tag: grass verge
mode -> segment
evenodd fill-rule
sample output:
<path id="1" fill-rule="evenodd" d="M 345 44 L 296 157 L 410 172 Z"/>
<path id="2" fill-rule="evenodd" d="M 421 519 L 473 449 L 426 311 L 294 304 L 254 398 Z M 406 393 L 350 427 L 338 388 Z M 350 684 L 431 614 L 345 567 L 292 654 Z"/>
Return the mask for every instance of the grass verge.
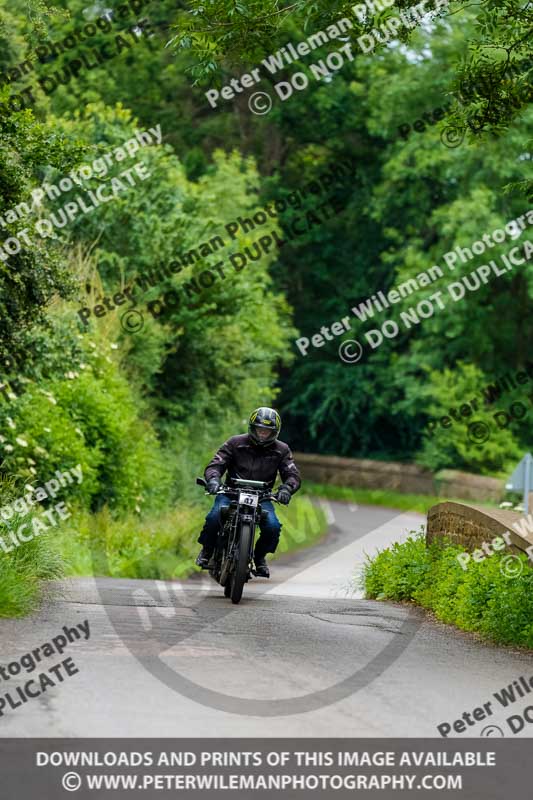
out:
<path id="1" fill-rule="evenodd" d="M 52 532 L 41 526 L 40 535 L 32 539 L 27 536 L 32 530 L 31 522 L 36 513 L 13 509 L 10 516 L 3 516 L 0 520 L 0 538 L 2 542 L 0 549 L 0 617 L 14 618 L 28 615 L 38 608 L 44 598 L 49 592 L 47 582 L 62 576 L 64 572 L 64 564 L 57 539 Z M 14 480 L 0 477 L 0 507 L 5 507 L 17 498 L 20 492 Z M 19 530 L 23 536 L 30 539 L 17 547 L 16 535 Z"/>
<path id="2" fill-rule="evenodd" d="M 428 495 L 405 494 L 388 490 L 354 489 L 354 488 L 314 483 L 305 481 L 305 490 L 307 495 L 322 497 L 328 499 L 383 507 L 426 514 L 430 508 L 436 504 L 449 501 L 463 503 L 468 502 L 463 499 L 448 497 L 439 497 Z M 495 504 L 475 503 L 482 507 L 492 508 L 499 507 Z"/>
<path id="3" fill-rule="evenodd" d="M 8 552 L 0 552 L 0 617 L 18 617 L 28 615 L 38 607 L 47 593 L 46 581 L 52 580 L 62 576 L 64 567 L 57 543 L 51 534 L 44 534 Z M 10 540 L 2 529 L 3 538 L 8 550 Z"/>
<path id="4" fill-rule="evenodd" d="M 198 569 L 194 563 L 199 547 L 197 540 L 209 502 L 198 505 L 182 505 L 160 516 L 145 519 L 132 515 L 119 519 L 113 517 L 107 509 L 95 515 L 85 511 L 77 511 L 59 528 L 52 528 L 8 552 L 0 551 L 0 617 L 19 617 L 32 613 L 49 593 L 48 582 L 65 576 L 102 576 L 167 580 L 184 578 Z M 278 507 L 278 514 L 283 525 L 281 541 L 276 555 L 312 545 L 327 529 L 325 513 L 302 495 L 291 502 L 290 507 Z M 17 514 L 11 521 L 10 527 L 14 532 L 25 522 L 30 523 L 34 513 L 23 516 Z M 10 546 L 9 531 L 2 530 L 1 534 L 7 551 Z"/>
<path id="5" fill-rule="evenodd" d="M 462 549 L 455 545 L 434 543 L 427 548 L 423 533 L 413 534 L 406 542 L 385 549 L 364 564 L 361 581 L 367 597 L 371 599 L 413 602 L 432 611 L 438 619 L 479 635 L 498 644 L 533 648 L 533 571 L 525 554 L 520 554 L 511 563 L 518 574 L 514 577 L 506 577 L 509 553 L 497 553 L 481 562 L 471 562 L 464 571 L 456 558 Z"/>
<path id="6" fill-rule="evenodd" d="M 143 519 L 132 515 L 122 519 L 115 519 L 105 510 L 97 514 L 79 512 L 71 518 L 60 533 L 60 545 L 66 564 L 66 574 L 83 576 L 87 575 L 167 580 L 183 578 L 197 570 L 194 562 L 200 546 L 197 541 L 209 503 L 205 507 L 196 505 L 180 506 L 156 518 Z M 302 496 L 294 499 L 288 507 L 277 506 L 276 509 L 283 526 L 281 540 L 276 555 L 310 546 L 326 532 L 327 524 L 324 512 L 310 502 L 309 498 Z"/>
<path id="7" fill-rule="evenodd" d="M 311 501 L 309 497 L 302 495 L 294 498 L 288 506 L 276 505 L 276 512 L 282 524 L 282 531 L 279 545 L 275 554 L 269 555 L 269 559 L 274 560 L 282 554 L 310 547 L 318 541 L 326 533 L 328 526 L 326 515 L 323 509 Z"/>

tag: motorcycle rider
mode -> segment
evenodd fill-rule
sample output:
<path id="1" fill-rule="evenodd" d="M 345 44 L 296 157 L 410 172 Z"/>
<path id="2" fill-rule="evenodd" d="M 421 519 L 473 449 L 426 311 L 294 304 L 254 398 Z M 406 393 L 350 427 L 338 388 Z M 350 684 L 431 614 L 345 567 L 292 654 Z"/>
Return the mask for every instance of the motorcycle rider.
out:
<path id="1" fill-rule="evenodd" d="M 301 482 L 300 474 L 288 445 L 278 440 L 282 420 L 276 410 L 268 407 L 262 407 L 255 410 L 249 418 L 248 434 L 234 435 L 222 445 L 205 469 L 204 475 L 209 493 L 215 495 L 220 486 L 223 473 L 228 472 L 227 484 L 231 486 L 234 478 L 264 481 L 273 489 L 278 470 L 283 482 L 276 494 L 277 501 L 287 506 L 293 494 L 300 488 Z M 269 578 L 270 574 L 265 557 L 266 553 L 275 551 L 279 541 L 281 526 L 271 501 L 262 501 L 262 508 L 267 512 L 266 517 L 260 524 L 260 535 L 255 544 L 254 559 L 256 574 L 261 577 Z M 219 528 L 219 515 L 221 508 L 230 504 L 230 498 L 220 493 L 205 520 L 204 527 L 197 541 L 203 545 L 195 564 L 206 569 L 214 549 Z"/>

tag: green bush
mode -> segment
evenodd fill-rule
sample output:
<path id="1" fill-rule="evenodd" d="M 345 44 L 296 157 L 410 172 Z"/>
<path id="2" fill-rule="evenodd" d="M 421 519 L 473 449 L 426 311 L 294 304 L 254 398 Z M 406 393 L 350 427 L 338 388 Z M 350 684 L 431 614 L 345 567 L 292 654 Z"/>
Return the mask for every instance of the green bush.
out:
<path id="1" fill-rule="evenodd" d="M 368 595 L 380 599 L 410 600 L 415 592 L 423 583 L 430 568 L 429 556 L 426 550 L 423 537 L 410 537 L 404 544 L 394 543 L 390 549 L 383 550 L 372 560 L 367 560 L 364 569 L 365 588 Z"/>
<path id="2" fill-rule="evenodd" d="M 9 403 L 0 404 L 0 453 L 3 457 L 2 472 L 38 486 L 53 477 L 55 470 L 65 471 L 80 463 L 83 473 L 83 482 L 66 487 L 65 495 L 94 509 L 108 505 L 119 512 L 161 508 L 168 499 L 171 482 L 171 473 L 152 424 L 139 416 L 146 406 L 121 372 L 111 345 L 104 340 L 96 342 L 86 337 L 83 342 L 84 351 L 78 354 L 77 363 L 67 362 L 63 374 L 43 379 L 38 383 L 31 380 L 25 384 L 25 390 Z"/>
<path id="3" fill-rule="evenodd" d="M 464 571 L 457 558 L 462 548 L 445 543 L 436 543 L 426 548 L 423 531 L 408 538 L 407 542 L 392 545 L 365 563 L 361 579 L 368 598 L 414 602 L 432 611 L 438 619 L 483 636 L 497 643 L 533 648 L 533 571 L 525 554 L 516 556 L 522 566 L 520 574 L 515 577 L 506 577 L 504 559 L 510 557 L 508 552 L 497 553 L 481 562 L 470 562 Z"/>

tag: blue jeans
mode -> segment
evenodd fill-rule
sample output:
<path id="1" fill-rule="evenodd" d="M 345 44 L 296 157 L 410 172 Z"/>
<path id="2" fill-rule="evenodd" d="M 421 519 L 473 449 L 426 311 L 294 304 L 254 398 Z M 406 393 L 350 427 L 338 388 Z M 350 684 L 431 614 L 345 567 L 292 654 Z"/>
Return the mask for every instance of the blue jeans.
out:
<path id="1" fill-rule="evenodd" d="M 255 557 L 264 557 L 267 552 L 274 553 L 278 545 L 282 526 L 275 513 L 274 507 L 271 501 L 262 501 L 261 508 L 268 513 L 266 519 L 260 523 L 260 535 L 255 544 Z M 206 517 L 203 529 L 197 541 L 210 550 L 214 549 L 220 524 L 220 509 L 229 505 L 231 501 L 227 496 L 220 494 L 215 497 L 213 507 Z"/>

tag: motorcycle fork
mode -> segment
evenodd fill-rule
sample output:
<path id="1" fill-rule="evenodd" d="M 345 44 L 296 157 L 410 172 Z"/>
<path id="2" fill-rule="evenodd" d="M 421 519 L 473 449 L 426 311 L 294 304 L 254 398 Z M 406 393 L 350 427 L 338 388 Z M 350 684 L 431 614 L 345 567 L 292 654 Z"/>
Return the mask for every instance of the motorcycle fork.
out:
<path id="1" fill-rule="evenodd" d="M 241 520 L 250 523 L 251 529 L 250 546 L 248 556 L 248 561 L 250 565 L 253 560 L 255 541 L 256 530 L 257 526 L 256 515 L 245 514 L 241 518 Z"/>
<path id="2" fill-rule="evenodd" d="M 248 555 L 248 563 L 251 564 L 253 560 L 253 556 L 255 541 L 255 537 L 257 525 L 257 515 L 253 514 L 241 514 L 237 513 L 231 523 L 231 530 L 228 530 L 227 548 L 225 554 L 225 560 L 230 559 L 233 563 L 236 558 L 236 551 L 240 541 L 238 537 L 238 533 L 239 523 L 246 522 L 251 525 L 252 533 L 250 540 L 250 547 Z"/>

